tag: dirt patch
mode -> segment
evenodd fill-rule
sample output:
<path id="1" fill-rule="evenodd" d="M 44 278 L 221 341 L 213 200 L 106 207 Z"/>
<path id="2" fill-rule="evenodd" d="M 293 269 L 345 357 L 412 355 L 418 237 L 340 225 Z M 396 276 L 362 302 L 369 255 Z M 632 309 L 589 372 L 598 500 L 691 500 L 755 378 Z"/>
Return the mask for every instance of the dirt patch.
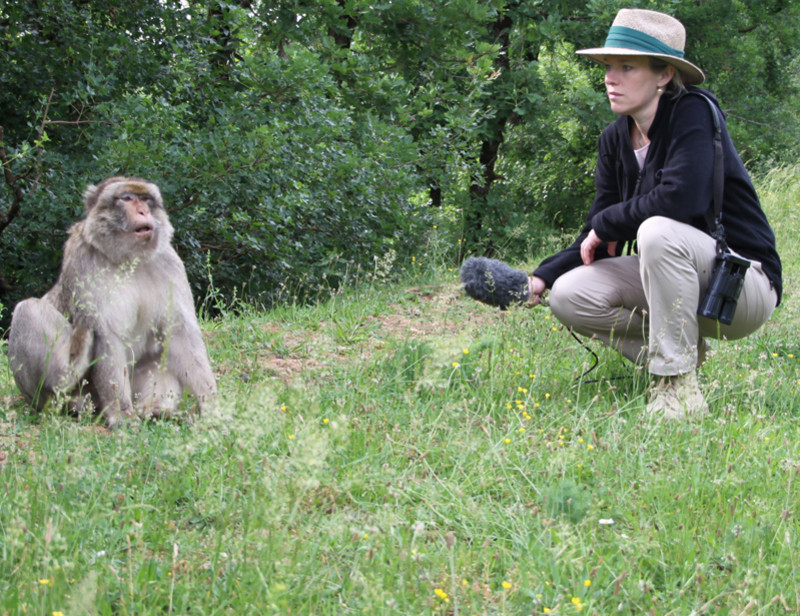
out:
<path id="1" fill-rule="evenodd" d="M 311 371 L 318 373 L 324 372 L 327 368 L 328 364 L 314 358 L 287 358 L 267 355 L 261 362 L 262 366 L 271 376 L 279 379 L 287 384 L 294 380 L 304 373 Z"/>
<path id="2" fill-rule="evenodd" d="M 430 288 L 407 288 L 398 301 L 387 305 L 384 313 L 367 315 L 352 336 L 352 340 L 344 343 L 336 339 L 334 321 L 321 321 L 315 329 L 288 330 L 279 323 L 265 325 L 265 331 L 279 340 L 279 344 L 265 347 L 258 359 L 259 366 L 272 376 L 287 384 L 300 378 L 309 372 L 314 372 L 315 377 L 324 376 L 334 363 L 350 361 L 355 357 L 360 361 L 374 361 L 392 341 L 454 336 L 461 332 L 463 322 L 449 318 L 449 313 L 460 308 L 464 301 L 456 284 Z M 279 346 L 282 352 L 275 350 Z"/>
<path id="3" fill-rule="evenodd" d="M 0 469 L 14 457 L 16 461 L 25 460 L 31 462 L 35 461 L 33 450 L 30 442 L 39 438 L 39 429 L 31 426 L 26 426 L 24 430 L 20 430 L 17 424 L 6 422 L 0 422 Z"/>

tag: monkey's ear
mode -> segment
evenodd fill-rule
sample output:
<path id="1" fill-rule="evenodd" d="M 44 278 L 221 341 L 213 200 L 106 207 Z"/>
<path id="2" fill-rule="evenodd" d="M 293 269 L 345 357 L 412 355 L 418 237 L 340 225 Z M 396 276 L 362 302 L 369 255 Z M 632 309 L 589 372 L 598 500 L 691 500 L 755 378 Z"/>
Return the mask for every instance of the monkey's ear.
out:
<path id="1" fill-rule="evenodd" d="M 103 194 L 109 186 L 128 179 L 122 176 L 113 176 L 103 180 L 97 184 L 87 186 L 83 194 L 84 199 L 85 211 L 87 213 L 98 204 Z"/>
<path id="2" fill-rule="evenodd" d="M 100 191 L 98 185 L 89 185 L 84 191 L 83 195 L 85 212 L 87 212 L 92 209 L 97 202 L 99 195 Z"/>

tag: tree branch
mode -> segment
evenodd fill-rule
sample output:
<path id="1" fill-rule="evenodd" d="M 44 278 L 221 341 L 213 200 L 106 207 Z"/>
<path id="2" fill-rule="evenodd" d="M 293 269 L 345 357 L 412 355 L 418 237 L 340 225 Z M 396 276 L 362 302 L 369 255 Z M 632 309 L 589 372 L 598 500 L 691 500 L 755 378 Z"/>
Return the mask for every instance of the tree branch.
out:
<path id="1" fill-rule="evenodd" d="M 93 124 L 98 124 L 113 125 L 114 123 L 110 121 L 104 120 L 76 120 L 72 121 L 62 120 L 47 120 L 43 122 L 43 126 L 56 125 L 70 125 Z"/>
<path id="2" fill-rule="evenodd" d="M 740 121 L 764 127 L 770 127 L 771 124 L 754 120 L 741 116 L 729 112 L 725 112 L 727 117 L 734 118 Z"/>

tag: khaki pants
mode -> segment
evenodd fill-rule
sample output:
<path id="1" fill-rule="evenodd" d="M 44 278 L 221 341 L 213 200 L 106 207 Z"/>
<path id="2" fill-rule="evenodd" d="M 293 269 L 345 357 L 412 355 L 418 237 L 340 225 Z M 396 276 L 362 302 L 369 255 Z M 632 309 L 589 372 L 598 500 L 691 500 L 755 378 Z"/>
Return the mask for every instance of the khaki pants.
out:
<path id="1" fill-rule="evenodd" d="M 696 310 L 710 280 L 716 255 L 715 240 L 692 226 L 662 217 L 653 217 L 641 224 L 637 238 L 638 255 L 604 259 L 569 271 L 556 280 L 550 295 L 550 306 L 553 313 L 564 325 L 583 335 L 596 337 L 632 361 L 648 367 L 650 373 L 661 376 L 684 374 L 696 369 L 698 346 L 704 337 L 735 339 L 747 336 L 765 323 L 775 308 L 777 295 L 758 262 L 752 262 L 747 272 L 732 324 L 726 325 L 697 315 Z"/>

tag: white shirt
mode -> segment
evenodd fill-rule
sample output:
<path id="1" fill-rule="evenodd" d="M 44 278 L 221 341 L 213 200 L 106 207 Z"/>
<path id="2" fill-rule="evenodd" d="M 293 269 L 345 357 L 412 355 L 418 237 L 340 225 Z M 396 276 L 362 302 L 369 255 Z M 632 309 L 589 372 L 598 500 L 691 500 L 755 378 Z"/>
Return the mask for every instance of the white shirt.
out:
<path id="1" fill-rule="evenodd" d="M 636 156 L 639 167 L 641 169 L 643 168 L 645 160 L 650 144 L 648 144 L 639 149 L 635 149 L 634 152 Z"/>

